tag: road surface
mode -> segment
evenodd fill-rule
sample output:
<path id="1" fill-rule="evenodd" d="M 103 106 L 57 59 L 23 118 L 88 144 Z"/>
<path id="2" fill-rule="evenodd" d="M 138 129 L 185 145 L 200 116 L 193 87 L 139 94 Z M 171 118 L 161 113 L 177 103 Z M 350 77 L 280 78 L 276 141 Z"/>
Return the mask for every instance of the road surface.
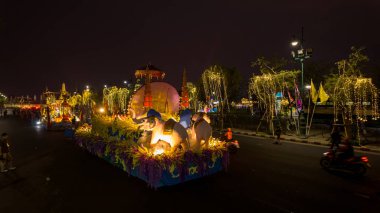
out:
<path id="1" fill-rule="evenodd" d="M 329 173 L 319 167 L 319 159 L 326 148 L 318 146 L 288 142 L 275 146 L 270 139 L 257 138 L 246 136 L 236 136 L 242 148 L 236 154 L 231 156 L 231 163 L 228 172 L 221 172 L 212 176 L 178 185 L 155 190 L 147 187 L 146 183 L 122 171 L 76 147 L 72 141 L 64 138 L 62 132 L 47 132 L 28 123 L 12 118 L 0 121 L 0 131 L 9 133 L 13 144 L 12 149 L 17 169 L 0 175 L 0 212 L 114 212 L 240 212 L 380 212 L 380 155 L 366 152 L 373 166 L 366 176 L 358 179 L 342 173 Z"/>

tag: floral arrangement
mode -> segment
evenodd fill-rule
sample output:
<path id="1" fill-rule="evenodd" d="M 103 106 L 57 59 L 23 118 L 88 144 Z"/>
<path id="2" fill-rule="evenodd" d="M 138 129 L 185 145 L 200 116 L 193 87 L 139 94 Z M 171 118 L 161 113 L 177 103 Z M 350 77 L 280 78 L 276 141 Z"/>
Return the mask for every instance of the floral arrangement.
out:
<path id="1" fill-rule="evenodd" d="M 289 105 L 289 101 L 287 99 L 283 98 L 280 103 L 282 106 L 287 107 Z"/>
<path id="2" fill-rule="evenodd" d="M 103 138 L 106 141 L 128 141 L 129 143 L 133 143 L 133 141 L 137 139 L 139 133 L 138 129 L 138 125 L 134 123 L 132 119 L 128 117 L 122 118 L 115 116 L 114 117 L 97 115 L 98 116 L 93 116 L 92 127 L 91 131 L 93 135 Z"/>
<path id="3" fill-rule="evenodd" d="M 145 147 L 134 144 L 130 144 L 123 140 L 108 140 L 100 136 L 100 134 L 94 134 L 94 128 L 85 124 L 77 129 L 75 136 L 75 141 L 78 146 L 122 169 L 131 175 L 136 176 L 146 181 L 148 185 L 155 188 L 163 185 L 162 181 L 170 185 L 182 182 L 188 180 L 191 176 L 200 177 L 214 173 L 222 169 L 226 170 L 229 162 L 229 155 L 226 147 L 226 143 L 214 138 L 210 139 L 208 148 L 205 148 L 198 153 L 190 151 L 179 151 L 172 153 L 164 153 L 156 155 Z M 104 119 L 103 122 L 108 125 L 114 123 Z"/>

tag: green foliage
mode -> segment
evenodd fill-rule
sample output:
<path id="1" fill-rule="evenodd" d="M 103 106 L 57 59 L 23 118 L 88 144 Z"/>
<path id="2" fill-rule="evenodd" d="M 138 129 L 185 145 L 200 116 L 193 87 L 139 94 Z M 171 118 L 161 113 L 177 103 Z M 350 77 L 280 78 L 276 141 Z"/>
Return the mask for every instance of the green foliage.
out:
<path id="1" fill-rule="evenodd" d="M 354 133 L 353 137 L 358 139 L 360 145 L 359 123 L 366 122 L 368 116 L 372 116 L 373 121 L 379 119 L 378 106 L 378 92 L 376 86 L 372 83 L 372 79 L 363 77 L 362 72 L 363 63 L 369 61 L 368 57 L 362 53 L 363 48 L 359 48 L 351 47 L 352 51 L 347 59 L 340 60 L 336 63 L 340 74 L 330 74 L 326 79 L 326 87 L 330 92 L 334 105 L 334 122 L 338 121 L 340 116 L 342 117 L 343 123 L 349 122 L 351 124 L 356 123 L 357 133 Z M 333 87 L 333 94 L 331 91 Z"/>
<path id="2" fill-rule="evenodd" d="M 6 99 L 4 97 L 0 96 L 0 105 L 3 105 L 4 104 Z"/>
<path id="3" fill-rule="evenodd" d="M 313 80 L 314 84 L 319 85 L 320 82 L 324 83 L 325 79 L 332 73 L 337 73 L 337 67 L 333 65 L 330 62 L 329 64 L 321 62 L 310 61 L 306 61 L 304 69 L 304 81 L 306 84 L 310 84 L 311 79 Z"/>
<path id="4" fill-rule="evenodd" d="M 283 64 L 272 67 L 269 66 L 270 63 L 262 58 L 258 58 L 253 64 L 253 66 L 258 66 L 262 75 L 254 75 L 251 79 L 249 85 L 249 94 L 255 95 L 259 103 L 259 105 L 265 112 L 265 116 L 268 122 L 274 118 L 275 104 L 275 93 L 279 91 L 283 91 L 285 86 L 289 86 L 287 87 L 290 88 L 294 85 L 294 80 L 300 72 L 299 70 L 276 70 L 276 68 L 280 68 Z"/>
<path id="5" fill-rule="evenodd" d="M 196 86 L 199 92 L 197 94 L 197 99 L 202 102 L 206 102 L 206 97 L 204 92 L 202 91 L 204 91 L 204 87 L 202 82 L 202 78 L 201 78 L 196 82 Z"/>
<path id="6" fill-rule="evenodd" d="M 107 104 L 108 110 L 111 113 L 115 113 L 120 112 L 124 110 L 126 110 L 129 97 L 130 97 L 130 91 L 126 88 L 119 88 L 115 86 L 107 88 L 103 88 L 103 102 Z"/>
<path id="7" fill-rule="evenodd" d="M 338 67 L 340 73 L 349 76 L 353 75 L 355 76 L 359 76 L 363 75 L 361 69 L 364 62 L 368 62 L 369 58 L 361 52 L 366 48 L 360 47 L 362 48 L 359 48 L 351 47 L 351 51 L 352 51 L 349 56 L 348 59 L 344 59 L 339 61 L 336 63 Z"/>
<path id="8" fill-rule="evenodd" d="M 196 107 L 197 107 L 199 92 L 200 94 L 200 90 L 198 86 L 194 84 L 190 84 L 192 85 L 188 85 L 187 90 L 188 88 L 189 96 L 190 108 L 197 110 Z"/>
<path id="9" fill-rule="evenodd" d="M 228 110 L 229 108 L 228 101 L 227 88 L 225 75 L 221 66 L 217 65 L 212 65 L 203 72 L 202 77 L 203 84 L 204 90 L 206 96 L 207 101 L 211 101 L 212 99 L 215 101 L 219 101 L 219 111 L 223 111 L 225 105 L 227 105 Z M 210 104 L 212 103 L 207 103 Z"/>
<path id="10" fill-rule="evenodd" d="M 228 88 L 227 92 L 227 96 L 229 99 L 229 101 L 240 101 L 241 97 L 240 93 L 242 78 L 241 73 L 235 68 L 227 68 L 223 67 L 223 70 L 224 76 L 226 80 L 226 87 Z"/>
<path id="11" fill-rule="evenodd" d="M 262 74 L 275 73 L 277 69 L 278 70 L 284 69 L 284 68 L 288 63 L 288 61 L 286 59 L 282 58 L 273 58 L 268 60 L 263 57 L 261 57 L 257 59 L 255 60 L 257 61 L 251 62 L 251 67 L 255 68 L 257 66 Z"/>
<path id="12" fill-rule="evenodd" d="M 329 74 L 324 76 L 325 80 L 324 79 L 324 84 L 323 86 L 325 90 L 329 95 L 330 93 L 330 97 L 333 98 L 333 96 L 331 96 L 334 92 L 335 86 L 338 80 L 339 76 L 338 74 L 331 73 Z"/>
<path id="13" fill-rule="evenodd" d="M 91 133 L 96 136 L 98 136 L 106 140 L 107 141 L 119 141 L 122 136 L 126 136 L 124 140 L 130 143 L 132 143 L 132 141 L 136 134 L 138 134 L 138 125 L 134 123 L 130 117 L 127 117 L 120 119 L 117 117 L 103 116 L 99 115 L 95 116 L 95 114 L 92 118 L 92 126 Z M 116 135 L 110 135 L 110 129 L 112 132 L 112 134 L 117 133 Z"/>
<path id="14" fill-rule="evenodd" d="M 221 87 L 221 96 L 223 99 L 223 94 L 224 86 L 226 87 L 226 91 L 229 101 L 240 101 L 241 97 L 241 87 L 243 79 L 240 72 L 234 67 L 231 68 L 229 67 L 214 65 L 204 71 L 208 73 L 207 75 L 212 79 L 216 80 L 221 79 L 218 83 Z M 207 81 L 208 83 L 205 91 L 205 83 L 204 79 L 200 79 L 198 83 L 197 82 L 197 87 L 199 91 L 204 91 L 209 94 L 211 89 L 216 93 L 217 88 L 209 88 L 211 83 Z M 205 102 L 206 100 L 206 96 L 204 92 L 198 92 L 198 100 Z M 219 77 L 214 73 L 221 73 L 224 75 Z M 224 84 L 225 81 L 225 86 Z"/>

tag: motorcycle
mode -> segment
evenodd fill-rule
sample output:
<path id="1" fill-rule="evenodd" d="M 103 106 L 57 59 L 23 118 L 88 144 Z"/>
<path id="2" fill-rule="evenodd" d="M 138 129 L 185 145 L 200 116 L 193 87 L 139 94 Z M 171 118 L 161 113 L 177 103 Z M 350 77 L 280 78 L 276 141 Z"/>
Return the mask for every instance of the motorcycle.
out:
<path id="1" fill-rule="evenodd" d="M 323 155 L 320 160 L 320 163 L 321 167 L 327 170 L 331 170 L 346 171 L 350 172 L 356 176 L 363 176 L 366 172 L 368 168 L 371 168 L 371 165 L 367 156 L 355 156 L 345 159 L 339 158 L 339 156 L 337 157 L 334 151 L 330 149 L 328 152 L 323 153 Z"/>
<path id="2" fill-rule="evenodd" d="M 230 141 L 226 141 L 227 145 L 227 147 L 230 153 L 236 153 L 240 147 L 239 142 L 236 140 L 232 140 Z"/>
<path id="3" fill-rule="evenodd" d="M 240 147 L 238 140 L 234 139 L 228 140 L 224 135 L 220 133 L 220 137 L 219 138 L 221 141 L 225 141 L 227 146 L 228 151 L 231 153 L 236 153 Z"/>

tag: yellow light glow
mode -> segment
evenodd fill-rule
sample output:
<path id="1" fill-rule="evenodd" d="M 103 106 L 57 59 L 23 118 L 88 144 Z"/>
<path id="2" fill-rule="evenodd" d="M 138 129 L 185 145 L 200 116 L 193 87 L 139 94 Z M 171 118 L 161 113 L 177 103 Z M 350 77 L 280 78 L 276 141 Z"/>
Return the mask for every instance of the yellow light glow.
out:
<path id="1" fill-rule="evenodd" d="M 172 147 L 174 146 L 174 142 L 172 140 L 172 135 L 170 134 L 166 135 L 162 134 L 152 134 L 153 136 L 151 142 L 152 145 L 155 144 L 161 140 L 166 142 L 170 144 L 171 148 Z"/>
<path id="2" fill-rule="evenodd" d="M 99 111 L 100 113 L 104 113 L 105 111 L 105 110 L 102 106 L 100 109 L 99 107 Z"/>
<path id="3" fill-rule="evenodd" d="M 156 149 L 153 154 L 154 155 L 159 155 L 164 153 L 164 149 L 163 149 L 159 148 L 161 149 Z"/>

